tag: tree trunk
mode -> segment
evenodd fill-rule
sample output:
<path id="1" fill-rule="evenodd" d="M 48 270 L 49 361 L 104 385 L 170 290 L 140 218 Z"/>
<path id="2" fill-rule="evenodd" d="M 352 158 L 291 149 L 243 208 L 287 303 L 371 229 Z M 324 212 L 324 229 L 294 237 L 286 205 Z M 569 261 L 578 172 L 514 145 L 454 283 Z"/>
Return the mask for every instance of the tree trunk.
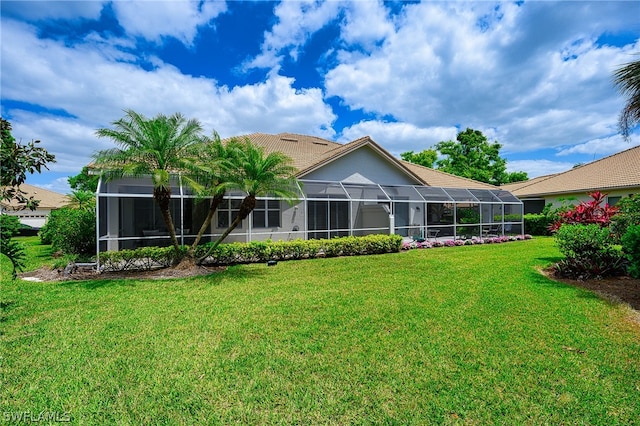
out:
<path id="1" fill-rule="evenodd" d="M 205 255 L 198 259 L 197 263 L 200 264 L 214 251 L 216 247 L 220 245 L 225 238 L 249 215 L 256 205 L 256 200 L 254 195 L 249 195 L 244 198 L 240 206 L 238 215 L 223 234 L 219 237 L 209 249 Z"/>
<path id="2" fill-rule="evenodd" d="M 187 257 L 193 257 L 195 251 L 202 237 L 202 236 L 210 225 L 213 217 L 218 207 L 223 200 L 224 194 L 214 196 L 211 200 L 208 213 L 193 243 L 189 249 L 187 253 Z"/>
<path id="3" fill-rule="evenodd" d="M 159 188 L 154 190 L 154 197 L 158 204 L 173 245 L 176 255 L 174 259 L 174 265 L 179 262 L 179 258 L 180 246 L 177 239 L 175 229 L 170 211 L 170 206 L 171 192 L 169 190 Z"/>

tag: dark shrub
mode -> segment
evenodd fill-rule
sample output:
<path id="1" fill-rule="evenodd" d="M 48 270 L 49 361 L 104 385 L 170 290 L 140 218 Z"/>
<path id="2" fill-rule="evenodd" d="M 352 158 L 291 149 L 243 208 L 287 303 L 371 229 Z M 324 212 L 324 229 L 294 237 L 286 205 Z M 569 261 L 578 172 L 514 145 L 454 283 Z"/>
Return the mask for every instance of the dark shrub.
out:
<path id="1" fill-rule="evenodd" d="M 632 225 L 640 225 L 640 194 L 636 194 L 632 196 L 623 198 L 615 205 L 619 210 L 617 215 L 612 218 L 611 228 L 613 234 L 620 239 L 626 232 L 628 227 Z"/>
<path id="2" fill-rule="evenodd" d="M 566 258 L 556 265 L 556 271 L 559 275 L 571 278 L 583 279 L 596 278 L 624 274 L 624 258 L 621 252 L 614 248 L 609 229 L 596 224 L 564 224 L 557 231 L 555 236 L 559 249 Z"/>
<path id="3" fill-rule="evenodd" d="M 630 263 L 628 269 L 629 275 L 635 278 L 640 278 L 640 225 L 630 225 L 627 229 L 621 240 L 622 244 L 622 250 L 627 256 Z"/>

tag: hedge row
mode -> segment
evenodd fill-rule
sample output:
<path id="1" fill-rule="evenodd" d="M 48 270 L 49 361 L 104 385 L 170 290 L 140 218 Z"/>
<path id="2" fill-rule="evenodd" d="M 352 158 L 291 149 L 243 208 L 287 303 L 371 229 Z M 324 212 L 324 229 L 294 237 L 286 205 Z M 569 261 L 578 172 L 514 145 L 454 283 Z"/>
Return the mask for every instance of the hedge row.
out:
<path id="1" fill-rule="evenodd" d="M 549 230 L 549 226 L 553 223 L 554 217 L 550 215 L 540 214 L 524 214 L 524 228 L 527 233 L 532 235 L 539 236 L 547 236 L 551 235 Z"/>
<path id="2" fill-rule="evenodd" d="M 362 237 L 344 237 L 320 240 L 303 240 L 299 239 L 290 241 L 238 243 L 220 244 L 203 263 L 209 265 L 230 265 L 235 264 L 265 262 L 269 260 L 289 260 L 298 259 L 390 253 L 400 251 L 402 244 L 402 237 L 398 235 L 371 235 Z M 105 252 L 100 255 L 101 271 L 111 271 L 147 270 L 171 265 L 176 255 L 172 247 L 143 247 L 137 249 Z M 203 256 L 210 246 L 209 242 L 198 247 L 195 254 L 197 258 Z M 183 257 L 188 249 L 184 246 L 178 256 Z"/>

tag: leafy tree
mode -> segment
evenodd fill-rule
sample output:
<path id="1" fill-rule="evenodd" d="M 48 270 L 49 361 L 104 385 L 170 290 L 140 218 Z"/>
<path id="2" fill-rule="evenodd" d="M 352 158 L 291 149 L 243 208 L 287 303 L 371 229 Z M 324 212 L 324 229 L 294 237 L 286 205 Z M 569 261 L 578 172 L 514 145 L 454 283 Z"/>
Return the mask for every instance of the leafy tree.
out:
<path id="1" fill-rule="evenodd" d="M 233 158 L 238 175 L 238 181 L 233 185 L 247 194 L 240 205 L 238 214 L 226 230 L 211 246 L 207 253 L 197 261 L 201 262 L 214 251 L 217 246 L 253 211 L 257 203 L 256 197 L 267 195 L 276 196 L 292 202 L 297 199 L 297 188 L 295 176 L 296 169 L 291 163 L 291 159 L 282 153 L 276 152 L 265 155 L 264 150 L 260 147 L 253 145 L 249 140 L 245 140 L 241 150 L 237 151 L 238 155 Z"/>
<path id="2" fill-rule="evenodd" d="M 515 171 L 517 172 L 506 173 L 505 178 L 505 180 L 500 184 L 506 183 L 510 183 L 526 181 L 528 180 L 528 175 L 526 172 L 520 171 Z"/>
<path id="3" fill-rule="evenodd" d="M 486 137 L 479 131 L 468 128 L 458 133 L 456 141 L 441 141 L 434 147 L 444 157 L 435 162 L 439 170 L 459 176 L 495 185 L 522 180 L 527 175 L 523 172 L 515 172 L 510 174 L 506 172 L 506 160 L 499 156 L 499 152 L 502 146 L 498 142 L 489 143 Z"/>
<path id="4" fill-rule="evenodd" d="M 49 153 L 43 148 L 36 146 L 41 142 L 38 140 L 32 141 L 26 145 L 19 144 L 11 134 L 12 128 L 10 122 L 0 117 L 1 148 L 0 151 L 0 199 L 3 201 L 9 201 L 13 200 L 17 201 L 20 209 L 28 208 L 34 211 L 37 207 L 39 202 L 32 197 L 27 198 L 25 193 L 18 187 L 25 182 L 27 173 L 41 172 L 42 168 L 48 169 L 46 164 L 50 162 L 55 162 L 55 156 Z"/>
<path id="5" fill-rule="evenodd" d="M 42 168 L 47 168 L 46 163 L 55 161 L 54 155 L 50 154 L 43 148 L 36 146 L 41 141 L 33 141 L 25 145 L 17 143 L 11 132 L 12 128 L 10 122 L 0 117 L 1 146 L 0 151 L 0 201 L 17 201 L 17 210 L 28 208 L 34 211 L 40 202 L 32 197 L 27 198 L 25 192 L 19 188 L 26 180 L 27 173 L 41 172 Z M 0 252 L 9 258 L 12 264 L 12 276 L 15 280 L 18 271 L 24 268 L 24 247 L 11 238 L 17 234 L 19 227 L 19 220 L 2 214 L 0 228 Z"/>
<path id="6" fill-rule="evenodd" d="M 630 132 L 636 125 L 640 123 L 640 59 L 626 64 L 617 69 L 614 73 L 614 81 L 623 95 L 627 96 L 627 100 L 619 118 L 619 127 L 621 132 L 625 139 L 629 138 Z"/>
<path id="7" fill-rule="evenodd" d="M 6 256 L 12 264 L 12 279 L 17 278 L 17 271 L 23 271 L 25 258 L 24 249 L 23 245 L 12 238 L 19 233 L 20 226 L 19 217 L 2 214 L 0 217 L 0 253 Z"/>
<path id="8" fill-rule="evenodd" d="M 126 110 L 124 117 L 113 122 L 114 129 L 103 128 L 96 131 L 97 136 L 111 139 L 120 147 L 99 152 L 94 155 L 96 167 L 101 170 L 106 179 L 129 177 L 151 176 L 153 184 L 153 196 L 159 207 L 176 253 L 181 252 L 170 210 L 171 190 L 171 174 L 187 169 L 193 161 L 192 154 L 195 145 L 202 141 L 202 126 L 197 120 L 188 120 L 178 113 L 168 116 L 160 114 L 152 118 L 148 118 L 132 110 Z"/>
<path id="9" fill-rule="evenodd" d="M 97 189 L 97 187 L 99 180 L 99 175 L 93 175 L 89 173 L 89 168 L 86 166 L 84 166 L 79 174 L 72 176 L 68 178 L 68 182 L 71 188 L 72 189 L 78 191 L 85 191 L 95 193 Z"/>
<path id="10" fill-rule="evenodd" d="M 402 160 L 423 166 L 429 168 L 433 168 L 434 163 L 437 159 L 437 152 L 432 149 L 426 149 L 418 153 L 414 153 L 413 151 L 408 151 L 400 154 Z"/>

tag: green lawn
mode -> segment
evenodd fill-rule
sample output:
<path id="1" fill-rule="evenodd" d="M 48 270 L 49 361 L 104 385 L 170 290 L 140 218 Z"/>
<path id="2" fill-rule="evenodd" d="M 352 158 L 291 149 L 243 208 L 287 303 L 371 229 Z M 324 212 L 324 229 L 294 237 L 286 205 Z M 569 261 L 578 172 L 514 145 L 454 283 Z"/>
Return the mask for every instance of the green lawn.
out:
<path id="1" fill-rule="evenodd" d="M 631 309 L 610 304 L 585 291 L 549 281 L 536 271 L 559 257 L 552 238 L 538 239 L 493 245 L 417 250 L 390 255 L 283 262 L 272 268 L 262 264 L 232 267 L 225 272 L 186 280 L 133 281 L 125 280 L 51 283 L 9 282 L 6 258 L 2 263 L 0 339 L 0 415 L 17 412 L 65 412 L 78 424 L 301 424 L 638 424 L 640 417 L 640 327 L 631 320 Z M 47 258 L 49 252 L 31 241 L 32 267 Z"/>

